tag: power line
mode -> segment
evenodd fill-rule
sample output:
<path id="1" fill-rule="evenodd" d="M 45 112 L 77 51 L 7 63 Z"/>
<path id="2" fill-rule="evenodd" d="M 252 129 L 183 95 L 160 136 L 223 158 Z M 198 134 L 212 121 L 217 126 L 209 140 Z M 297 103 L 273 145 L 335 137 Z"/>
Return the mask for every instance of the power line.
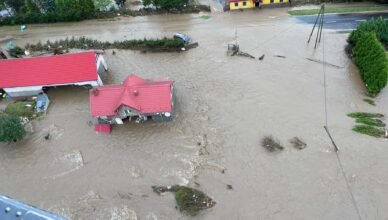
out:
<path id="1" fill-rule="evenodd" d="M 326 131 L 328 135 L 331 140 L 334 147 L 337 160 L 342 174 L 346 184 L 347 189 L 351 197 L 352 202 L 358 216 L 358 220 L 362 220 L 362 218 L 358 207 L 357 202 L 352 191 L 350 184 L 346 176 L 346 174 L 342 163 L 338 152 L 339 150 L 329 131 L 328 126 L 328 118 L 327 97 L 327 86 L 325 56 L 326 58 L 325 51 L 325 38 L 324 40 L 325 35 L 323 31 L 324 23 L 324 13 L 325 5 L 322 5 L 320 12 L 320 13 L 317 18 L 316 23 L 317 23 L 319 17 L 321 18 L 320 22 L 315 43 L 315 49 L 317 45 L 317 42 L 321 42 L 321 36 L 322 38 L 322 46 L 323 66 L 324 88 L 324 111 L 325 124 L 324 128 Z M 310 35 L 309 42 L 312 34 L 315 28 L 315 24 Z"/>

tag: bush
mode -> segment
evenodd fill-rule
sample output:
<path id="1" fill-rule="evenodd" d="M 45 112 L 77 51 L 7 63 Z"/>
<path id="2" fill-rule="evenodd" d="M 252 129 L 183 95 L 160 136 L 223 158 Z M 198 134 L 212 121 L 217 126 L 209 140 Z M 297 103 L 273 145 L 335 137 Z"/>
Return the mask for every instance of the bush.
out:
<path id="1" fill-rule="evenodd" d="M 8 50 L 10 56 L 17 58 L 22 56 L 23 54 L 24 56 L 24 50 L 21 48 L 17 46 L 13 48 Z"/>
<path id="2" fill-rule="evenodd" d="M 385 133 L 385 130 L 371 126 L 365 125 L 356 125 L 353 129 L 353 131 L 363 134 L 375 137 L 383 137 Z"/>
<path id="3" fill-rule="evenodd" d="M 355 46 L 364 34 L 365 33 L 371 32 L 375 33 L 379 41 L 385 45 L 388 45 L 388 20 L 385 20 L 381 17 L 375 20 L 373 18 L 367 21 L 360 23 L 360 25 L 353 31 L 351 33 L 348 39 L 348 42 L 354 46 Z"/>
<path id="4" fill-rule="evenodd" d="M 347 116 L 353 118 L 357 118 L 355 119 L 360 118 L 383 118 L 384 116 L 384 115 L 379 113 L 375 113 L 359 112 L 351 112 L 353 113 L 348 113 Z"/>
<path id="5" fill-rule="evenodd" d="M 40 42 L 37 44 L 27 44 L 24 48 L 34 51 L 48 51 L 55 48 L 70 49 L 91 49 L 89 48 L 98 49 L 124 49 L 141 50 L 164 51 L 179 51 L 185 46 L 185 42 L 179 39 L 172 38 L 154 39 L 132 40 L 109 42 L 103 42 L 84 37 L 76 38 L 73 37 L 55 41 L 54 42 L 48 41 L 44 44 Z"/>
<path id="6" fill-rule="evenodd" d="M 358 118 L 357 120 L 356 118 L 356 123 L 359 123 L 371 126 L 380 127 L 385 127 L 385 123 L 382 121 L 378 119 L 368 118 Z"/>
<path id="7" fill-rule="evenodd" d="M 380 42 L 379 42 L 374 33 L 363 33 L 359 38 L 354 49 L 355 64 L 357 65 L 360 71 L 363 80 L 366 84 L 368 91 L 369 95 L 376 95 L 386 86 L 388 78 L 388 63 L 384 48 Z"/>
<path id="8" fill-rule="evenodd" d="M 30 119 L 36 118 L 37 114 L 35 111 L 35 102 L 33 101 L 18 101 L 8 105 L 5 110 L 6 113 L 13 116 L 22 117 L 26 117 Z"/>
<path id="9" fill-rule="evenodd" d="M 284 148 L 280 143 L 280 141 L 276 139 L 271 136 L 265 136 L 262 140 L 262 146 L 270 152 L 278 151 L 279 150 L 283 150 Z"/>
<path id="10" fill-rule="evenodd" d="M 13 141 L 15 142 L 22 139 L 26 134 L 24 127 L 21 122 L 20 118 L 16 116 L 2 115 L 0 115 L 0 142 L 9 142 Z"/>

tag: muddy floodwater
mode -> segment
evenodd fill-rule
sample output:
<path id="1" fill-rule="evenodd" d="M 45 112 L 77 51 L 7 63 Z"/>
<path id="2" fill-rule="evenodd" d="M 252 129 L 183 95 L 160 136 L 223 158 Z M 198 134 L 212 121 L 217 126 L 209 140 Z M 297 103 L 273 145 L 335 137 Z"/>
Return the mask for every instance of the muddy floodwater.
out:
<path id="1" fill-rule="evenodd" d="M 307 219 L 344 220 L 363 219 L 388 220 L 388 141 L 355 134 L 351 129 L 355 122 L 345 114 L 355 111 L 377 112 L 388 114 L 388 91 L 384 90 L 376 99 L 376 107 L 363 102 L 365 90 L 356 68 L 344 53 L 347 35 L 328 29 L 323 30 L 323 40 L 317 49 L 306 43 L 312 25 L 294 23 L 283 8 L 269 10 L 187 15 L 167 15 L 78 22 L 80 23 L 29 25 L 25 32 L 20 32 L 17 27 L 0 27 L 0 36 L 12 36 L 16 45 L 76 36 L 84 36 L 108 41 L 170 36 L 176 32 L 186 33 L 199 43 L 199 47 L 182 53 L 146 53 L 116 50 L 115 56 L 110 49 L 105 55 L 110 71 L 101 75 L 105 84 L 119 83 L 131 72 L 146 78 L 166 76 L 174 80 L 177 93 L 176 113 L 173 121 L 164 123 L 149 122 L 142 124 L 129 123 L 113 127 L 112 135 L 96 134 L 90 125 L 88 92 L 85 88 L 67 87 L 48 90 L 51 103 L 47 115 L 28 126 L 29 134 L 22 142 L 0 145 L 0 193 L 7 195 L 73 219 L 235 219 Z M 187 184 L 205 192 L 217 202 L 216 206 L 194 218 L 183 215 L 176 209 L 173 194 L 159 196 L 152 192 L 151 185 Z M 340 150 L 337 157 L 332 144 L 325 131 L 324 78 L 322 64 L 310 61 L 305 58 L 322 59 L 324 53 L 326 62 L 337 65 L 326 67 L 328 126 L 332 136 Z M 261 145 L 261 139 L 266 135 L 272 135 L 280 140 L 285 149 L 281 152 L 269 153 Z M 227 57 L 227 44 L 235 42 L 235 32 L 241 49 L 257 58 Z M 297 151 L 288 141 L 296 135 L 307 143 L 307 148 Z M 52 136 L 47 142 L 43 137 L 48 131 Z M 233 189 L 227 189 L 227 184 L 233 185 Z M 264 54 L 264 60 L 258 60 Z"/>

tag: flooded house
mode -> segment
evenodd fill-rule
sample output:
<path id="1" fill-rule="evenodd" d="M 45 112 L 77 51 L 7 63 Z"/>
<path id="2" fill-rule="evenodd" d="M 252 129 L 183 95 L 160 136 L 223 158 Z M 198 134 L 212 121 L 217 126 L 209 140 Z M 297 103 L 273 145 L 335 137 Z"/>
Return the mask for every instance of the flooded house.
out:
<path id="1" fill-rule="evenodd" d="M 98 120 L 94 130 L 109 133 L 111 124 L 123 124 L 123 119 L 133 120 L 137 122 L 143 122 L 151 119 L 155 121 L 167 121 L 172 119 L 174 100 L 174 89 L 173 84 L 174 82 L 166 78 L 150 79 L 145 79 L 133 74 L 129 74 L 122 84 L 101 86 L 90 90 L 89 94 L 90 100 L 90 114 Z"/>
<path id="2" fill-rule="evenodd" d="M 256 7 L 256 0 L 228 0 L 227 2 L 230 10 L 243 9 L 252 8 Z"/>
<path id="3" fill-rule="evenodd" d="M 9 59 L 0 60 L 0 89 L 3 89 L 9 97 L 35 96 L 42 93 L 44 88 L 70 85 L 81 86 L 99 86 L 103 84 L 99 75 L 100 68 L 101 69 L 107 70 L 108 68 L 103 56 L 94 52 L 83 52 L 79 53 L 75 53 L 62 55 L 34 57 L 27 58 Z"/>

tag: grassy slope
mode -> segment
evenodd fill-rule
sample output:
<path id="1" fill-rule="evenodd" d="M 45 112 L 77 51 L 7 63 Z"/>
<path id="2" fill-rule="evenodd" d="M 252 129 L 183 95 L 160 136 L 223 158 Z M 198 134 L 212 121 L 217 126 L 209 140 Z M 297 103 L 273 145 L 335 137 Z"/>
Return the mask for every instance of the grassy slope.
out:
<path id="1" fill-rule="evenodd" d="M 353 12 L 372 11 L 381 11 L 388 10 L 388 6 L 378 5 L 373 5 L 371 6 L 347 6 L 335 7 L 331 7 L 325 8 L 325 13 L 344 13 Z M 288 11 L 289 14 L 294 15 L 309 15 L 318 14 L 318 13 L 320 9 L 305 9 L 303 10 L 292 10 Z"/>

